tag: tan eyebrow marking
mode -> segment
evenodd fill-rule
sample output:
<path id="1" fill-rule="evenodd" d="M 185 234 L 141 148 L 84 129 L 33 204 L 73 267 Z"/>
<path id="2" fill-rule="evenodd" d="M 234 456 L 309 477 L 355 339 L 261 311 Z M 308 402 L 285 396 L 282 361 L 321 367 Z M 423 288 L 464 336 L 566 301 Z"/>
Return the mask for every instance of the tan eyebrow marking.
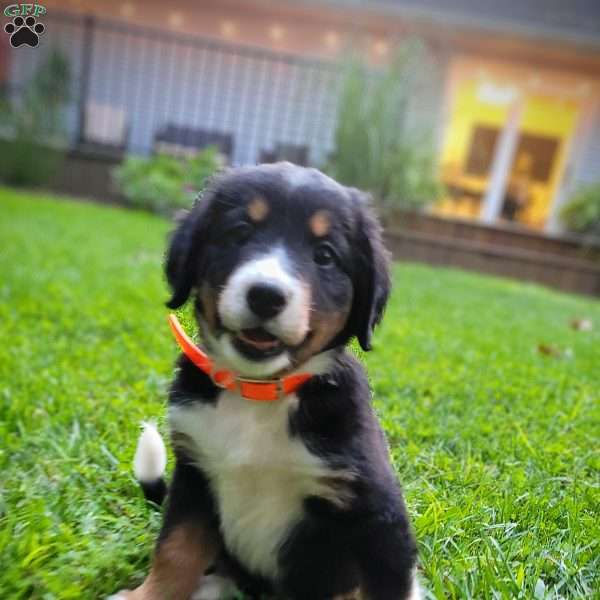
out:
<path id="1" fill-rule="evenodd" d="M 331 222 L 330 213 L 325 210 L 319 210 L 313 214 L 309 220 L 309 226 L 312 233 L 317 237 L 322 237 L 328 234 L 331 228 Z"/>
<path id="2" fill-rule="evenodd" d="M 261 196 L 257 196 L 248 203 L 247 209 L 247 213 L 251 220 L 257 222 L 263 221 L 269 213 L 269 206 L 265 200 Z"/>

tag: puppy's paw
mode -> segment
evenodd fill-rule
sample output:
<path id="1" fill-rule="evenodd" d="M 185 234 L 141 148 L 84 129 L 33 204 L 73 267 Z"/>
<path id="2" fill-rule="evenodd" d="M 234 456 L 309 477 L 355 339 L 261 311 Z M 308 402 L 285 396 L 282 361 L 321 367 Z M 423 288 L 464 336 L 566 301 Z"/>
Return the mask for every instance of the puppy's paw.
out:
<path id="1" fill-rule="evenodd" d="M 424 600 L 424 595 L 420 583 L 417 576 L 416 569 L 413 574 L 413 578 L 412 583 L 411 590 L 406 600 Z"/>
<path id="2" fill-rule="evenodd" d="M 215 574 L 205 575 L 202 579 L 199 589 L 192 595 L 191 600 L 233 600 L 239 592 L 234 583 L 228 579 Z"/>
<path id="3" fill-rule="evenodd" d="M 122 590 L 117 593 L 106 597 L 106 600 L 130 600 L 132 599 L 132 595 L 130 590 Z"/>

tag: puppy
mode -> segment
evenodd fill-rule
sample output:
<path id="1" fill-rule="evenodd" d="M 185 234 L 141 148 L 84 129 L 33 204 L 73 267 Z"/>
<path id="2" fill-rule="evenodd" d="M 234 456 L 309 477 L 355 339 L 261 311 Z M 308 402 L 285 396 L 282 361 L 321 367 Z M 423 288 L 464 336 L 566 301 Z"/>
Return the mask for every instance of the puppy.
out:
<path id="1" fill-rule="evenodd" d="M 347 597 L 392 600 L 421 597 L 415 577 L 416 546 L 382 432 L 371 407 L 368 381 L 360 363 L 343 348 L 355 336 L 363 349 L 370 350 L 373 329 L 380 321 L 391 286 L 380 230 L 364 196 L 357 190 L 345 187 L 316 170 L 280 163 L 231 170 L 215 179 L 172 236 L 166 262 L 166 275 L 172 291 L 169 308 L 180 308 L 191 296 L 206 358 L 187 340 L 170 393 L 168 418 L 176 461 L 163 522 L 150 574 L 139 588 L 116 597 L 138 600 L 172 600 L 233 598 L 239 589 L 253 599 L 270 595 L 297 600 L 315 600 Z M 147 428 L 139 442 L 134 469 L 148 497 L 160 502 L 167 489 L 162 479 L 165 461 L 164 446 L 155 429 Z"/>

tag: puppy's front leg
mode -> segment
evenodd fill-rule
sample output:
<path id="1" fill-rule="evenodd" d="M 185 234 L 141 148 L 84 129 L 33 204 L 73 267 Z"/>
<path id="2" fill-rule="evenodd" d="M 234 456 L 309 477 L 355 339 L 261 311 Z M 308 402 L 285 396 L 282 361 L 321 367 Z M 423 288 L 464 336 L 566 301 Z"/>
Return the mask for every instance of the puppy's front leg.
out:
<path id="1" fill-rule="evenodd" d="M 221 546 L 221 540 L 212 496 L 205 476 L 194 466 L 181 457 L 178 457 L 169 493 L 168 504 L 161 532 L 157 543 L 151 571 L 141 586 L 132 591 L 124 591 L 114 596 L 114 600 L 188 600 L 197 588 L 204 572 L 214 561 Z"/>
<path id="2" fill-rule="evenodd" d="M 365 536 L 363 536 L 358 545 L 358 553 L 361 572 L 362 591 L 363 595 L 370 600 L 420 600 L 421 596 L 419 587 L 415 576 L 416 558 L 416 546 L 408 525 L 407 521 L 403 516 L 394 521 L 382 521 L 370 523 Z"/>
<path id="3" fill-rule="evenodd" d="M 212 542 L 206 539 L 205 533 L 200 525 L 191 522 L 181 524 L 166 535 L 157 547 L 151 570 L 149 574 L 141 586 L 132 591 L 120 592 L 115 598 L 126 600 L 188 600 L 196 589 L 202 574 L 215 558 L 216 551 Z"/>

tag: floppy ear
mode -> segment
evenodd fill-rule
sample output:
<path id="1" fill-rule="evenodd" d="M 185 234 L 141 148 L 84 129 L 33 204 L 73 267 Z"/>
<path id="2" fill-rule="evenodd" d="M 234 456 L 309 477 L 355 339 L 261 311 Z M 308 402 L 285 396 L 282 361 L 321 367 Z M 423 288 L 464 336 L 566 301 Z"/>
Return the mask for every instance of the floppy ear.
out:
<path id="1" fill-rule="evenodd" d="M 367 351 L 371 349 L 371 339 L 374 328 L 382 318 L 391 288 L 389 269 L 389 254 L 383 244 L 381 227 L 371 208 L 369 196 L 355 189 L 350 189 L 351 195 L 354 199 L 357 216 L 355 235 L 354 275 L 353 279 L 354 289 L 354 297 L 348 324 L 351 334 L 356 336 L 363 350 Z"/>
<path id="2" fill-rule="evenodd" d="M 165 265 L 165 272 L 168 283 L 172 291 L 172 296 L 166 304 L 169 308 L 174 309 L 178 308 L 186 302 L 195 284 L 202 273 L 204 248 L 207 236 L 209 216 L 213 202 L 213 196 L 212 192 L 206 192 L 199 197 L 191 210 L 184 215 L 179 215 L 176 219 L 179 223 L 177 227 L 172 234 L 166 256 Z"/>

